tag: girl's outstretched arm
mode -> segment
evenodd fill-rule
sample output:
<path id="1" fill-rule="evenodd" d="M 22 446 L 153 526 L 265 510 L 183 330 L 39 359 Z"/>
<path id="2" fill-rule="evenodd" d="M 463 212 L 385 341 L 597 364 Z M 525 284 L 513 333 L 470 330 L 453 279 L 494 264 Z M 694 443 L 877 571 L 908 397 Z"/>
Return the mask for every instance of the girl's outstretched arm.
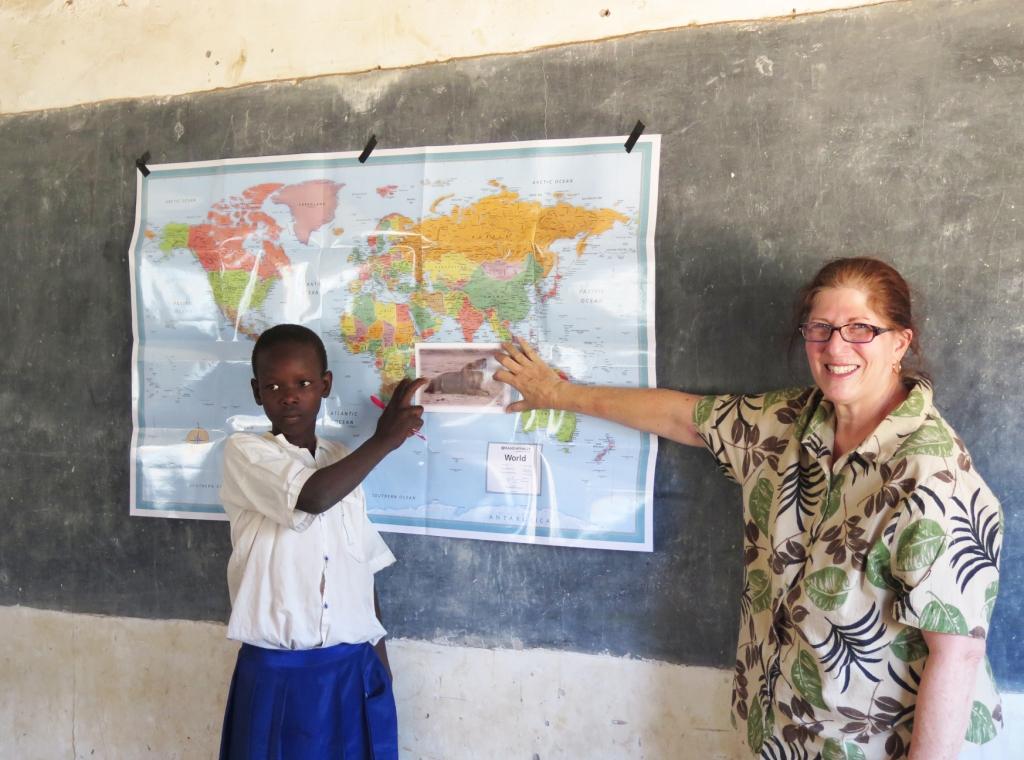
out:
<path id="1" fill-rule="evenodd" d="M 423 407 L 411 405 L 414 394 L 428 381 L 422 378 L 414 381 L 403 379 L 396 388 L 391 400 L 379 418 L 374 435 L 342 460 L 316 471 L 304 484 L 297 499 L 295 508 L 314 515 L 324 512 L 353 491 L 382 460 L 422 426 Z"/>
<path id="2" fill-rule="evenodd" d="M 507 408 L 508 412 L 520 412 L 535 409 L 551 409 L 571 411 L 612 421 L 687 445 L 703 446 L 693 422 L 694 409 L 701 396 L 667 389 L 645 389 L 579 385 L 564 379 L 547 365 L 530 345 L 517 337 L 510 342 L 501 343 L 504 351 L 495 356 L 504 368 L 494 373 L 494 378 L 515 388 L 524 397 Z"/>

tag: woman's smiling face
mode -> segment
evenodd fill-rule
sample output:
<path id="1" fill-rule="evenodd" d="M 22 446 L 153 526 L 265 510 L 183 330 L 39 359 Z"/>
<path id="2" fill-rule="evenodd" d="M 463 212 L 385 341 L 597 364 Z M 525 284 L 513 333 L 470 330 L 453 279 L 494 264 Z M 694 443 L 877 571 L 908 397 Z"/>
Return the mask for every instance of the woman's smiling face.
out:
<path id="1" fill-rule="evenodd" d="M 817 293 L 805 321 L 822 323 L 837 327 L 853 323 L 861 323 L 889 329 L 867 343 L 850 343 L 844 340 L 836 329 L 827 342 L 805 342 L 805 349 L 810 369 L 816 383 L 827 399 L 837 405 L 874 409 L 890 396 L 900 383 L 900 377 L 893 367 L 899 363 L 910 344 L 912 331 L 896 328 L 869 306 L 869 295 L 858 287 L 824 288 Z"/>

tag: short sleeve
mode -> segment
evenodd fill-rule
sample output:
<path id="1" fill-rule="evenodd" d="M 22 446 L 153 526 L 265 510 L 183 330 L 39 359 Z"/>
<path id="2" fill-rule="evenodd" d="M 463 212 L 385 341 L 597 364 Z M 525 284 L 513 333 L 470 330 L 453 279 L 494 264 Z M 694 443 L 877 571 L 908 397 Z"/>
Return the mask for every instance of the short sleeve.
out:
<path id="1" fill-rule="evenodd" d="M 708 451 L 714 456 L 721 471 L 734 482 L 739 482 L 738 471 L 740 464 L 737 457 L 738 450 L 726 444 L 739 434 L 741 438 L 745 433 L 739 429 L 743 424 L 740 420 L 737 410 L 741 403 L 742 396 L 734 395 L 706 395 L 694 407 L 694 423 L 698 433 Z"/>
<path id="2" fill-rule="evenodd" d="M 358 519 L 361 520 L 361 543 L 362 555 L 370 572 L 374 574 L 380 570 L 396 562 L 396 558 L 384 541 L 376 527 L 369 519 L 365 506 L 365 496 L 361 485 L 346 499 L 350 500 L 355 499 L 358 503 L 359 515 Z"/>
<path id="3" fill-rule="evenodd" d="M 813 387 L 781 389 L 755 395 L 711 395 L 703 397 L 694 407 L 693 420 L 697 432 L 725 475 L 739 484 L 745 481 L 751 470 L 763 462 L 776 466 L 778 455 L 784 451 L 793 435 L 803 432 L 813 410 L 815 391 Z"/>
<path id="4" fill-rule="evenodd" d="M 340 509 L 347 540 L 350 546 L 350 550 L 360 563 L 364 563 L 372 575 L 393 563 L 397 560 L 368 517 L 365 505 L 365 495 L 362 486 L 358 486 L 340 502 Z"/>
<path id="5" fill-rule="evenodd" d="M 387 545 L 373 523 L 367 517 L 364 511 L 364 518 L 365 522 L 363 534 L 363 547 L 368 567 L 371 573 L 375 573 L 395 563 L 396 558 Z"/>
<path id="6" fill-rule="evenodd" d="M 1000 553 L 1003 533 L 1002 514 L 999 502 L 980 480 L 961 473 L 959 482 L 948 472 L 940 479 L 931 476 L 906 499 L 893 536 L 890 567 L 898 592 L 893 616 L 901 622 L 924 630 L 986 638 L 998 588 Z"/>
<path id="7" fill-rule="evenodd" d="M 276 523 L 299 531 L 305 530 L 316 516 L 295 509 L 299 494 L 306 482 L 316 471 L 291 456 L 273 442 L 252 434 L 236 434 L 227 439 L 224 455 L 224 478 L 220 492 L 221 500 L 231 516 L 231 509 L 257 511 Z"/>

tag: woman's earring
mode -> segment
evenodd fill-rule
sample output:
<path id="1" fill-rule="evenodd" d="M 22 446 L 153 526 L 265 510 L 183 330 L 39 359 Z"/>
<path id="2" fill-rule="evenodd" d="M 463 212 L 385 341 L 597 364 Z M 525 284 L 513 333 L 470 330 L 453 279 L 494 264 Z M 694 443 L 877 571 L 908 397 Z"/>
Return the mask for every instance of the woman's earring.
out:
<path id="1" fill-rule="evenodd" d="M 901 372 L 902 366 L 901 361 L 897 360 L 892 366 L 892 370 L 894 375 L 899 376 Z"/>

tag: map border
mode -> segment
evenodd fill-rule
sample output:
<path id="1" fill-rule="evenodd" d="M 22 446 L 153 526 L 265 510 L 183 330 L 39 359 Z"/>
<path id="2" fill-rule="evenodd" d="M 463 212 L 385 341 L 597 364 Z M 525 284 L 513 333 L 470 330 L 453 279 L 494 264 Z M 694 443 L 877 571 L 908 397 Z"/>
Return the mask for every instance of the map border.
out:
<path id="1" fill-rule="evenodd" d="M 138 452 L 142 400 L 139 370 L 141 294 L 137 286 L 136 271 L 143 244 L 143 221 L 146 217 L 150 184 L 161 180 L 217 174 L 228 168 L 234 173 L 309 167 L 358 168 L 360 151 L 348 151 L 221 159 L 148 165 L 149 175 L 137 174 L 135 223 L 130 246 L 129 265 L 132 318 L 132 432 L 130 450 L 130 516 L 135 516 L 227 521 L 223 508 L 197 504 L 178 504 L 172 508 L 138 500 L 138 485 L 142 477 Z M 550 528 L 535 526 L 485 526 L 453 520 L 418 519 L 371 515 L 371 519 L 382 531 L 402 533 L 633 551 L 653 551 L 653 485 L 658 443 L 656 435 L 642 436 L 636 487 L 644 493 L 644 507 L 637 512 L 634 528 L 628 533 L 608 531 L 601 532 L 561 529 L 553 536 Z M 642 135 L 630 152 L 640 158 L 642 174 L 638 237 L 642 295 L 647 320 L 638 327 L 638 346 L 647 356 L 647 367 L 641 367 L 641 387 L 656 387 L 654 236 L 659 182 L 660 134 Z M 375 164 L 404 163 L 411 157 L 422 156 L 426 164 L 433 160 L 500 160 L 505 157 L 560 156 L 624 151 L 623 137 L 584 138 L 385 149 L 375 150 L 369 159 Z M 459 525 L 473 525 L 471 530 Z"/>

